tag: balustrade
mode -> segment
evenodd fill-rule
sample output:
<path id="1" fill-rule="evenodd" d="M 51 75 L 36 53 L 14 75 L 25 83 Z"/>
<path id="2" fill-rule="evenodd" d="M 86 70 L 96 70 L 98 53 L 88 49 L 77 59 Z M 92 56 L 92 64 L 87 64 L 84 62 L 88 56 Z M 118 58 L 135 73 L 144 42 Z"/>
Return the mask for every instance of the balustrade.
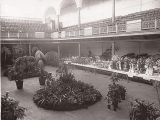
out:
<path id="1" fill-rule="evenodd" d="M 101 26 L 100 29 L 100 34 L 107 34 L 107 26 Z"/>
<path id="2" fill-rule="evenodd" d="M 27 33 L 19 33 L 19 38 L 27 38 L 28 37 Z"/>
<path id="3" fill-rule="evenodd" d="M 80 36 L 80 31 L 78 30 L 75 31 L 75 36 Z"/>
<path id="4" fill-rule="evenodd" d="M 70 31 L 69 34 L 70 37 L 75 37 L 75 31 Z"/>
<path id="5" fill-rule="evenodd" d="M 99 27 L 92 27 L 92 34 L 94 35 L 98 35 L 99 33 Z"/>
<path id="6" fill-rule="evenodd" d="M 152 26 L 155 27 L 155 23 L 152 19 L 152 21 L 147 20 L 149 21 L 142 21 L 142 28 L 143 30 L 152 28 Z M 153 24 L 153 22 L 154 22 L 154 23 Z"/>
<path id="7" fill-rule="evenodd" d="M 126 24 L 118 24 L 117 28 L 118 26 L 118 32 L 126 32 Z"/>
<path id="8" fill-rule="evenodd" d="M 18 38 L 18 33 L 10 32 L 9 35 L 10 38 Z"/>
<path id="9" fill-rule="evenodd" d="M 160 29 L 160 19 L 157 19 L 156 22 L 156 28 Z"/>
<path id="10" fill-rule="evenodd" d="M 45 33 L 45 38 L 51 38 L 51 33 Z"/>
<path id="11" fill-rule="evenodd" d="M 109 24 L 108 29 L 108 33 L 116 33 L 117 31 L 117 26 L 115 25 L 110 26 Z"/>
<path id="12" fill-rule="evenodd" d="M 58 38 L 61 38 L 61 32 L 58 32 Z"/>
<path id="13" fill-rule="evenodd" d="M 35 38 L 35 32 L 30 32 L 29 34 L 28 32 L 28 37 L 31 38 Z"/>
<path id="14" fill-rule="evenodd" d="M 84 29 L 80 29 L 80 36 L 84 36 Z"/>
<path id="15" fill-rule="evenodd" d="M 69 31 L 66 31 L 65 33 L 65 37 L 69 37 Z"/>
<path id="16" fill-rule="evenodd" d="M 7 37 L 8 39 L 8 32 L 1 32 L 1 37 Z"/>
<path id="17" fill-rule="evenodd" d="M 55 33 L 57 32 L 53 31 L 40 21 L 38 20 L 25 20 L 7 19 L 1 18 L 1 37 L 26 38 L 35 38 L 35 32 L 46 32 L 44 35 L 45 38 L 62 38 L 72 37 L 94 35 L 106 34 L 122 32 L 128 32 L 129 27 L 128 29 L 127 23 L 128 21 L 141 20 L 140 23 L 140 25 L 138 24 L 140 27 L 139 31 L 144 30 L 156 29 L 160 29 L 160 9 L 156 9 L 152 10 L 140 12 L 135 13 L 124 16 L 120 16 L 116 17 L 117 24 L 111 22 L 111 18 L 106 19 L 92 22 L 85 23 L 81 24 L 81 28 L 80 30 L 76 29 L 78 28 L 77 25 L 64 28 L 63 27 L 63 31 Z M 51 37 L 51 33 L 49 32 L 53 32 Z M 130 23 L 130 25 L 129 28 L 131 25 Z M 19 33 L 17 32 L 20 31 Z"/>

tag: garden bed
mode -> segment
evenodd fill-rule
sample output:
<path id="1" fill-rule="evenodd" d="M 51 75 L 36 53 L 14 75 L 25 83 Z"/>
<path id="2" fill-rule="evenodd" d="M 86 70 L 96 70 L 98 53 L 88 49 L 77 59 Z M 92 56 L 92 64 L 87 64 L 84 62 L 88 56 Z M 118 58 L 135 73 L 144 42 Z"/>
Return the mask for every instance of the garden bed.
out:
<path id="1" fill-rule="evenodd" d="M 38 107 L 41 107 L 45 109 L 51 110 L 64 111 L 71 110 L 75 110 L 83 108 L 87 108 L 87 107 L 92 105 L 100 101 L 102 96 L 100 92 L 93 87 L 92 85 L 83 83 L 83 82 L 75 80 L 75 79 L 72 73 L 69 72 L 64 68 L 58 79 L 53 78 L 52 76 L 48 76 L 47 78 L 46 85 L 44 88 L 39 89 L 36 93 L 33 98 L 33 100 Z"/>

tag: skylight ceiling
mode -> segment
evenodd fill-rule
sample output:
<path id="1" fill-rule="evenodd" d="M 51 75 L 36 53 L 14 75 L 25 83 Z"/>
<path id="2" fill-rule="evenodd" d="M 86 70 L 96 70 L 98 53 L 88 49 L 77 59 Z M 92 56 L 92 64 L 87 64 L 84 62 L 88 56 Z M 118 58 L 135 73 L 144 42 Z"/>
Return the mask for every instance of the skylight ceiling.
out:
<path id="1" fill-rule="evenodd" d="M 72 4 L 76 4 L 75 1 L 76 0 L 66 0 L 63 2 L 62 9 L 63 9 L 67 7 L 74 5 Z"/>

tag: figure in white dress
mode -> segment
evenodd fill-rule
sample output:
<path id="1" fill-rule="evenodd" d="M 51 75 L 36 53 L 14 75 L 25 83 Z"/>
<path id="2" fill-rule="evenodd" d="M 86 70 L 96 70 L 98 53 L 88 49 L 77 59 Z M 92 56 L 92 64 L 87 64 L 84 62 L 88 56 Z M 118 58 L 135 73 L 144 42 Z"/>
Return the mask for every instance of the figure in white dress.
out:
<path id="1" fill-rule="evenodd" d="M 152 76 L 153 74 L 153 63 L 152 58 L 150 58 L 146 60 L 146 69 L 147 67 L 145 75 Z"/>

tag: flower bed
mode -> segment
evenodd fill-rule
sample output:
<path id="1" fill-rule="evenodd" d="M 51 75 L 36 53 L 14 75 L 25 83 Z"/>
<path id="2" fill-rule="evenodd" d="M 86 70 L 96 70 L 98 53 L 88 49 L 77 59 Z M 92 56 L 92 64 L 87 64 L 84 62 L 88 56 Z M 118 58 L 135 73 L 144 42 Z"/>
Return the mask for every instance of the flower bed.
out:
<path id="1" fill-rule="evenodd" d="M 38 90 L 35 95 L 34 94 L 33 100 L 38 107 L 41 107 L 45 109 L 62 111 L 69 110 L 74 110 L 83 108 L 87 108 L 89 106 L 94 104 L 100 100 L 102 96 L 98 90 L 94 89 L 95 88 L 91 85 L 90 84 L 86 84 L 80 81 L 76 81 L 72 73 L 70 72 L 68 72 L 67 67 L 66 69 L 65 64 L 62 69 L 57 71 L 61 73 L 60 74 L 58 79 L 53 78 L 52 76 L 48 76 L 45 87 Z"/>

